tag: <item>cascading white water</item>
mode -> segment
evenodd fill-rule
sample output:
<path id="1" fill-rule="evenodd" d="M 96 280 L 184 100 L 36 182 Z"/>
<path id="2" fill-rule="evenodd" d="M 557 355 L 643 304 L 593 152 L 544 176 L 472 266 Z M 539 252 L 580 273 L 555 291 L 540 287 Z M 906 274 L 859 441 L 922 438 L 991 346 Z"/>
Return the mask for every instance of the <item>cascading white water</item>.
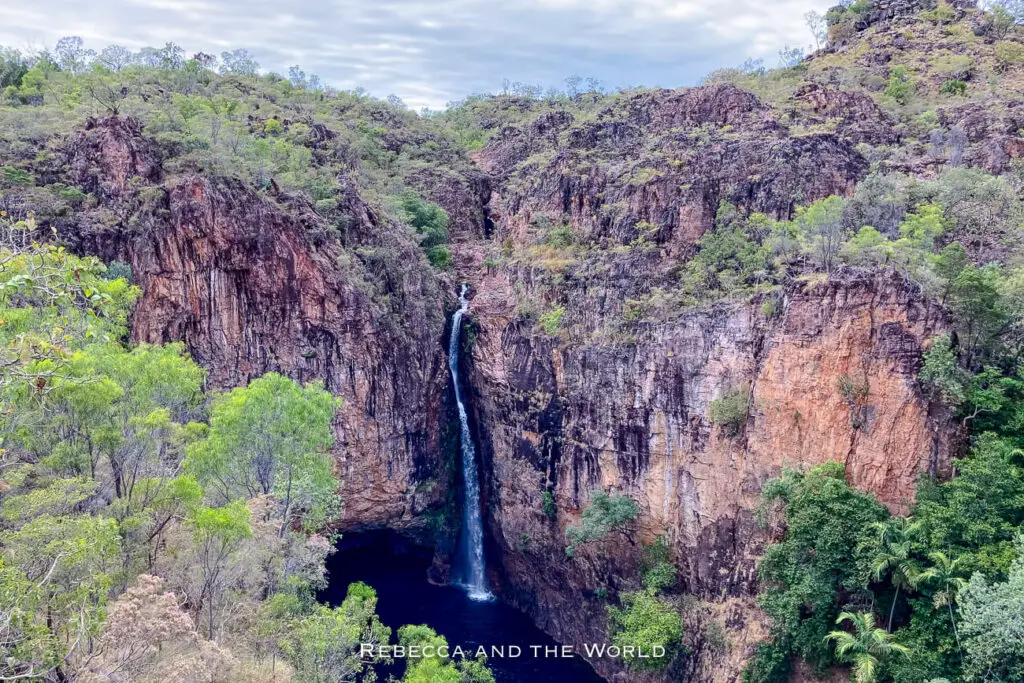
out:
<path id="1" fill-rule="evenodd" d="M 458 376 L 461 322 L 468 307 L 466 296 L 468 285 L 464 284 L 460 293 L 460 307 L 453 315 L 448 357 L 460 422 L 460 442 L 464 488 L 463 515 L 463 547 L 466 575 L 463 579 L 463 585 L 472 600 L 489 600 L 493 598 L 487 587 L 486 581 L 479 479 L 475 452 L 469 428 L 466 410 L 463 401 Z"/>

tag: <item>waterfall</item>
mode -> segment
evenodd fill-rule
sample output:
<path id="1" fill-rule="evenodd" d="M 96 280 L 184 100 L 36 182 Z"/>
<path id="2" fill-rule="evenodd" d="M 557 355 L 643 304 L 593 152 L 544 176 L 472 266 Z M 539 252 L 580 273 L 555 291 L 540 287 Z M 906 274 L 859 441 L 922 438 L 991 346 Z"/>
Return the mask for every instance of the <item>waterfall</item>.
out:
<path id="1" fill-rule="evenodd" d="M 472 600 L 489 600 L 493 597 L 487 588 L 485 573 L 485 563 L 483 543 L 483 527 L 480 500 L 480 490 L 475 451 L 469 428 L 468 419 L 461 392 L 458 376 L 461 322 L 469 304 L 465 296 L 469 285 L 463 284 L 459 299 L 460 307 L 453 315 L 448 357 L 460 422 L 460 443 L 464 490 L 463 513 L 463 549 L 466 574 L 463 578 L 463 586 Z"/>

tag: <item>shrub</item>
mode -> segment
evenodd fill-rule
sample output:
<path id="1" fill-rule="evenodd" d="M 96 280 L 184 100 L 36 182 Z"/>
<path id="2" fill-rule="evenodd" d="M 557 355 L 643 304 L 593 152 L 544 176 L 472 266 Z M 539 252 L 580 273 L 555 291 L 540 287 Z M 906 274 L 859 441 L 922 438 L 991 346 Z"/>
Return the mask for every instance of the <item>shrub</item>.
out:
<path id="1" fill-rule="evenodd" d="M 847 263 L 855 266 L 870 267 L 885 265 L 892 258 L 892 247 L 887 239 L 872 226 L 863 226 L 857 234 L 843 245 L 840 251 L 840 257 Z"/>
<path id="2" fill-rule="evenodd" d="M 581 525 L 577 526 L 569 526 L 565 532 L 569 542 L 565 549 L 568 556 L 572 556 L 576 548 L 584 544 L 603 539 L 612 532 L 628 533 L 629 525 L 639 514 L 639 509 L 635 501 L 627 495 L 611 494 L 599 490 L 592 492 L 589 504 L 583 509 Z"/>
<path id="3" fill-rule="evenodd" d="M 654 543 L 645 549 L 643 580 L 644 587 L 652 594 L 657 594 L 673 586 L 677 579 L 677 569 L 670 561 L 670 552 L 664 536 L 658 536 Z"/>
<path id="4" fill-rule="evenodd" d="M 710 420 L 722 430 L 728 436 L 734 436 L 738 434 L 746 421 L 748 412 L 749 392 L 746 387 L 739 387 L 728 390 L 719 397 L 711 402 L 709 414 Z"/>
<path id="5" fill-rule="evenodd" d="M 24 187 L 34 185 L 34 178 L 31 173 L 24 170 L 9 166 L 0 167 L 0 180 L 6 187 Z"/>
<path id="6" fill-rule="evenodd" d="M 264 129 L 265 134 L 269 136 L 276 136 L 281 134 L 284 130 L 283 125 L 276 119 L 269 119 L 265 122 Z"/>
<path id="7" fill-rule="evenodd" d="M 965 400 L 969 378 L 969 374 L 959 366 L 955 349 L 948 334 L 943 334 L 934 338 L 930 346 L 923 354 L 923 364 L 918 377 L 929 396 L 934 400 L 940 400 L 950 406 L 958 406 Z"/>
<path id="8" fill-rule="evenodd" d="M 916 120 L 916 124 L 920 131 L 927 133 L 940 126 L 940 122 L 935 111 L 930 110 L 921 113 Z"/>
<path id="9" fill-rule="evenodd" d="M 636 669 L 659 670 L 667 667 L 678 649 L 682 638 L 682 619 L 670 604 L 646 591 L 622 594 L 622 608 L 608 607 L 611 637 L 612 643 L 621 648 L 631 647 L 639 649 L 643 656 L 624 656 L 623 660 L 631 667 Z M 664 656 L 653 657 L 654 648 L 664 648 Z"/>
<path id="10" fill-rule="evenodd" d="M 866 375 L 862 375 L 860 379 L 844 374 L 837 379 L 837 391 L 849 408 L 851 425 L 854 429 L 858 429 L 866 423 L 868 406 L 867 401 L 870 394 L 870 385 Z"/>
<path id="11" fill-rule="evenodd" d="M 550 519 L 554 519 L 557 511 L 553 495 L 551 491 L 545 490 L 542 494 L 542 508 L 544 515 Z"/>
<path id="12" fill-rule="evenodd" d="M 565 312 L 564 307 L 558 306 L 540 315 L 540 323 L 545 332 L 549 335 L 555 335 L 558 331 L 560 324 Z"/>
<path id="13" fill-rule="evenodd" d="M 932 69 L 939 75 L 949 79 L 966 80 L 970 78 L 975 68 L 975 61 L 972 57 L 965 55 L 951 55 L 938 58 L 931 65 Z"/>
<path id="14" fill-rule="evenodd" d="M 545 236 L 544 241 L 547 245 L 556 248 L 565 248 L 571 246 L 574 240 L 574 234 L 571 226 L 566 224 L 561 224 L 550 229 Z"/>
<path id="15" fill-rule="evenodd" d="M 115 260 L 107 264 L 106 269 L 102 276 L 104 279 L 113 281 L 114 280 L 122 279 L 130 283 L 132 277 L 130 265 L 124 262 Z"/>
<path id="16" fill-rule="evenodd" d="M 448 270 L 453 264 L 453 259 L 450 251 L 448 247 L 444 245 L 436 245 L 428 249 L 426 253 L 428 260 L 433 267 L 439 270 Z"/>
<path id="17" fill-rule="evenodd" d="M 967 85 L 963 80 L 952 79 L 944 82 L 940 89 L 940 93 L 954 96 L 965 96 Z"/>
<path id="18" fill-rule="evenodd" d="M 1000 65 L 1004 68 L 1024 63 L 1024 44 L 1014 41 L 1000 41 L 995 44 L 995 56 Z"/>
<path id="19" fill-rule="evenodd" d="M 950 23 L 956 19 L 956 13 L 952 6 L 945 0 L 939 0 L 935 9 L 923 12 L 921 17 L 926 20 L 940 25 L 944 25 Z"/>
<path id="20" fill-rule="evenodd" d="M 906 68 L 902 66 L 896 66 L 890 71 L 890 75 L 888 83 L 884 91 L 885 95 L 892 98 L 901 105 L 906 105 L 912 96 L 914 91 L 914 81 L 907 72 Z"/>

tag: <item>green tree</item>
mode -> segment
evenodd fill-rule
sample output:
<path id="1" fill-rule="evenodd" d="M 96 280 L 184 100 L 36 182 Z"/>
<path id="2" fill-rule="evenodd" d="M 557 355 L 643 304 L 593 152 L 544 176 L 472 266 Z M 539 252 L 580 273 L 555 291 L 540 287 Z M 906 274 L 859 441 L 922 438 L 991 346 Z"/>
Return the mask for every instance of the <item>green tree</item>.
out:
<path id="1" fill-rule="evenodd" d="M 734 206 L 723 202 L 718 211 L 714 229 L 704 234 L 698 242 L 699 251 L 685 266 L 682 276 L 683 287 L 689 296 L 698 301 L 730 295 L 735 292 L 751 289 L 774 278 L 774 269 L 770 261 L 770 249 L 765 243 L 772 230 L 772 221 L 763 214 L 754 214 L 746 218 L 740 217 Z"/>
<path id="2" fill-rule="evenodd" d="M 834 268 L 843 243 L 847 235 L 843 219 L 844 200 L 836 195 L 812 203 L 806 206 L 798 208 L 795 221 L 818 266 L 830 274 Z"/>
<path id="3" fill-rule="evenodd" d="M 875 683 L 878 679 L 880 664 L 897 653 L 909 656 L 909 649 L 893 640 L 893 636 L 881 628 L 876 627 L 873 613 L 858 613 L 842 612 L 836 622 L 837 626 L 849 621 L 853 629 L 852 633 L 848 631 L 832 631 L 825 638 L 834 644 L 837 659 L 851 664 L 853 668 L 853 680 L 857 683 Z"/>
<path id="4" fill-rule="evenodd" d="M 4 548 L 0 569 L 0 591 L 26 590 L 25 594 L 11 603 L 0 601 L 0 612 L 16 619 L 16 637 L 23 639 L 16 647 L 26 659 L 19 663 L 0 660 L 0 669 L 5 666 L 35 670 L 61 669 L 58 678 L 64 676 L 85 656 L 89 639 L 95 636 L 102 621 L 109 594 L 121 567 L 119 529 L 115 520 L 89 515 L 71 515 L 53 516 L 43 513 L 13 530 L 0 532 L 0 547 Z"/>
<path id="5" fill-rule="evenodd" d="M 482 656 L 476 659 L 464 659 L 456 663 L 446 654 L 447 640 L 425 625 L 407 625 L 400 628 L 398 632 L 399 644 L 407 648 L 416 647 L 421 654 L 409 657 L 405 675 L 402 680 L 403 683 L 494 683 L 495 679 Z"/>
<path id="6" fill-rule="evenodd" d="M 994 266 L 976 267 L 967 265 L 950 281 L 948 303 L 958 323 L 963 341 L 961 345 L 965 356 L 965 363 L 969 366 L 979 351 L 989 343 L 992 337 L 1004 323 L 1006 314 L 1000 305 L 999 285 L 1002 277 L 999 269 Z"/>
<path id="7" fill-rule="evenodd" d="M 923 364 L 918 376 L 932 400 L 939 400 L 953 407 L 959 407 L 966 399 L 971 376 L 958 364 L 957 355 L 949 335 L 943 334 L 935 337 L 923 355 Z"/>
<path id="8" fill-rule="evenodd" d="M 893 247 L 889 240 L 873 227 L 864 225 L 851 240 L 845 242 L 840 250 L 840 256 L 845 262 L 855 266 L 868 267 L 879 267 L 888 264 L 893 256 Z"/>
<path id="9" fill-rule="evenodd" d="M 187 522 L 192 532 L 197 563 L 200 576 L 201 591 L 197 597 L 200 608 L 205 607 L 207 612 L 208 639 L 214 640 L 216 633 L 215 613 L 223 590 L 222 574 L 232 555 L 238 551 L 243 541 L 252 535 L 250 512 L 242 501 L 234 501 L 217 508 L 197 507 L 190 512 Z"/>
<path id="10" fill-rule="evenodd" d="M 913 242 L 929 252 L 934 248 L 936 240 L 954 227 L 954 223 L 946 217 L 943 207 L 935 202 L 919 205 L 914 211 L 907 214 L 899 227 L 900 236 Z"/>
<path id="11" fill-rule="evenodd" d="M 944 552 L 936 551 L 928 554 L 932 565 L 919 574 L 919 580 L 934 585 L 933 602 L 936 608 L 947 607 L 958 649 L 962 650 L 952 605 L 956 602 L 957 594 L 968 584 L 961 574 L 961 558 L 952 558 Z"/>
<path id="12" fill-rule="evenodd" d="M 4 322 L 0 329 L 0 388 L 16 386 L 39 395 L 73 378 L 68 366 L 74 351 L 96 341 L 113 341 L 123 338 L 127 332 L 128 314 L 140 291 L 122 279 L 109 280 L 104 277 L 106 268 L 98 259 L 74 257 L 63 248 L 43 243 L 34 220 L 15 222 L 0 217 L 0 317 Z"/>
<path id="13" fill-rule="evenodd" d="M 288 631 L 282 648 L 295 669 L 297 680 L 303 683 L 321 683 L 356 680 L 374 680 L 371 678 L 359 678 L 372 662 L 384 661 L 376 656 L 369 663 L 360 656 L 360 644 L 387 645 L 391 635 L 391 629 L 381 623 L 376 613 L 377 596 L 374 590 L 363 582 L 349 584 L 346 597 L 340 606 L 332 608 L 321 604 L 315 606 L 312 613 L 294 621 Z"/>
<path id="14" fill-rule="evenodd" d="M 42 680 L 64 660 L 67 653 L 59 647 L 60 643 L 46 625 L 44 604 L 45 576 L 37 581 L 31 581 L 17 567 L 6 566 L 4 558 L 0 555 L 0 641 L 4 648 L 4 656 L 0 658 L 0 680 Z"/>
<path id="15" fill-rule="evenodd" d="M 825 638 L 837 618 L 840 600 L 853 600 L 863 596 L 863 576 L 854 549 L 864 529 L 870 524 L 888 518 L 888 511 L 873 498 L 849 486 L 845 480 L 845 467 L 840 463 L 826 463 L 805 471 L 785 470 L 781 477 L 769 481 L 762 490 L 762 518 L 782 517 L 786 531 L 782 539 L 766 548 L 759 570 L 762 589 L 758 601 L 772 621 L 773 646 L 762 650 L 759 660 L 765 665 L 764 657 L 775 662 L 768 668 L 779 672 L 787 666 L 789 653 L 798 654 L 815 666 L 825 666 L 833 661 L 832 650 L 826 646 Z"/>
<path id="16" fill-rule="evenodd" d="M 420 238 L 421 246 L 425 249 L 443 244 L 448 241 L 448 229 L 450 220 L 446 211 L 438 205 L 427 201 L 410 189 L 399 196 L 400 207 L 406 221 L 415 231 Z"/>
<path id="17" fill-rule="evenodd" d="M 610 629 L 612 643 L 620 648 L 629 647 L 645 656 L 624 655 L 623 659 L 633 668 L 658 670 L 667 667 L 681 647 L 682 631 L 681 617 L 671 604 L 657 597 L 650 591 L 627 592 L 621 596 L 622 608 L 608 606 Z M 665 656 L 659 657 L 650 655 L 659 653 L 655 648 L 664 648 Z"/>
<path id="18" fill-rule="evenodd" d="M 967 586 L 960 591 L 959 603 L 961 619 L 961 631 L 965 653 L 964 672 L 966 681 L 1007 682 L 1024 680 L 1024 537 L 1017 537 L 1017 558 L 1011 566 L 1007 580 L 1001 583 L 990 583 L 981 573 L 975 573 Z"/>
<path id="19" fill-rule="evenodd" d="M 1015 442 L 990 432 L 979 436 L 969 455 L 957 462 L 958 476 L 943 482 L 925 481 L 918 489 L 913 515 L 922 525 L 922 534 L 918 541 L 918 553 L 923 554 L 935 548 L 941 548 L 960 559 L 965 573 L 980 571 L 993 579 L 1005 578 L 1015 556 L 1013 541 L 1024 520 L 1024 472 Z"/>
<path id="20" fill-rule="evenodd" d="M 870 523 L 866 529 L 867 537 L 858 544 L 857 549 L 867 554 L 871 578 L 878 582 L 888 577 L 895 590 L 889 613 L 888 631 L 892 632 L 896 604 L 901 590 L 909 591 L 916 589 L 921 577 L 920 570 L 911 555 L 913 544 L 921 529 L 921 523 L 905 517 L 901 517 Z"/>
<path id="21" fill-rule="evenodd" d="M 570 557 L 579 546 L 602 539 L 612 532 L 622 533 L 628 536 L 630 523 L 639 515 L 639 509 L 635 501 L 627 495 L 619 494 L 610 494 L 596 489 L 591 495 L 589 504 L 583 509 L 581 525 L 567 527 L 565 534 L 569 541 L 565 551 Z"/>
<path id="22" fill-rule="evenodd" d="M 201 388 L 207 374 L 188 356 L 182 343 L 159 346 L 141 344 L 129 352 L 117 344 L 95 345 L 74 360 L 73 366 L 84 376 L 102 378 L 107 386 L 115 386 L 120 390 L 112 393 L 102 415 L 90 415 L 91 424 L 82 428 L 92 443 L 93 452 L 105 453 L 112 471 L 116 495 L 131 502 L 138 478 L 164 473 L 160 469 L 161 460 L 165 459 L 182 421 L 195 409 L 202 398 Z M 72 387 L 73 400 L 79 400 L 96 390 L 91 384 Z"/>
<path id="23" fill-rule="evenodd" d="M 213 403 L 208 437 L 187 447 L 187 467 L 203 485 L 216 493 L 221 501 L 264 494 L 273 495 L 280 504 L 280 534 L 283 535 L 289 521 L 297 515 L 306 526 L 315 527 L 324 523 L 337 507 L 338 482 L 333 473 L 333 462 L 327 450 L 334 442 L 330 424 L 340 403 L 317 383 L 304 386 L 273 372 L 263 377 L 216 398 Z"/>

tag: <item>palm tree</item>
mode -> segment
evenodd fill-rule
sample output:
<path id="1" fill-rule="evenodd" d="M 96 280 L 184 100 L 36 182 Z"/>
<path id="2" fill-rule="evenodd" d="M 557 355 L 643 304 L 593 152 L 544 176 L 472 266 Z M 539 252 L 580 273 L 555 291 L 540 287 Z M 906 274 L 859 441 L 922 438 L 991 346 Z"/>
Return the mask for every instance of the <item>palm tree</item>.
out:
<path id="1" fill-rule="evenodd" d="M 912 540 L 920 532 L 920 523 L 907 518 L 893 518 L 886 521 L 873 523 L 868 527 L 874 535 L 858 545 L 858 550 L 867 550 L 872 554 L 870 567 L 872 579 L 879 582 L 888 574 L 895 591 L 889 615 L 887 630 L 891 633 L 896 603 L 901 589 L 909 591 L 916 589 L 919 582 L 919 571 L 910 556 Z"/>
<path id="2" fill-rule="evenodd" d="M 832 631 L 825 638 L 826 642 L 830 641 L 835 643 L 835 653 L 838 660 L 852 664 L 853 672 L 853 680 L 857 683 L 875 683 L 880 663 L 894 653 L 900 653 L 909 657 L 909 649 L 894 641 L 893 635 L 881 628 L 876 627 L 874 614 L 870 612 L 855 613 L 843 612 L 839 616 L 835 624 L 840 625 L 847 621 L 851 623 L 854 631 Z"/>
<path id="3" fill-rule="evenodd" d="M 944 553 L 936 551 L 928 554 L 933 566 L 920 573 L 918 577 L 921 581 L 933 582 L 938 588 L 933 596 L 933 603 L 936 608 L 947 606 L 958 648 L 962 652 L 959 639 L 958 631 L 952 607 L 956 600 L 957 594 L 968 582 L 961 576 L 959 565 L 962 558 L 956 558 L 952 559 Z"/>

